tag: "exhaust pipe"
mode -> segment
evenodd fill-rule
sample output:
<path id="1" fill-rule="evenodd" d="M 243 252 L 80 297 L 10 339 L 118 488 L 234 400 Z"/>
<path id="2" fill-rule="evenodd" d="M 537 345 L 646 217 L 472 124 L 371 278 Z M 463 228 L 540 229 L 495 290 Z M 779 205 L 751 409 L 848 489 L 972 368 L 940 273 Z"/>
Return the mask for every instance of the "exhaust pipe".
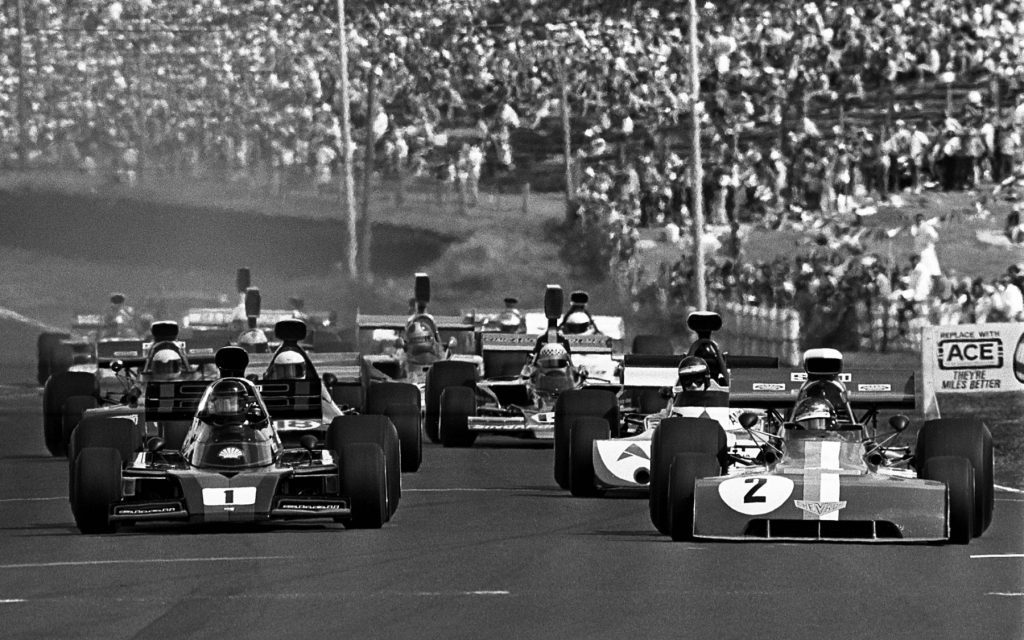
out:
<path id="1" fill-rule="evenodd" d="M 635 482 L 641 485 L 648 485 L 650 482 L 650 470 L 647 468 L 639 468 L 633 473 L 633 478 Z"/>

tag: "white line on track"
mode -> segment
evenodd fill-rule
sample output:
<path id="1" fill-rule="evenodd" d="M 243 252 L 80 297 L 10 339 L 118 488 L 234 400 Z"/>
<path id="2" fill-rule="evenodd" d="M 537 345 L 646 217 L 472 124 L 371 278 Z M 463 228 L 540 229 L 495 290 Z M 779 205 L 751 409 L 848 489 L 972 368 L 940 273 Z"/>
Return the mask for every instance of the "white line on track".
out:
<path id="1" fill-rule="evenodd" d="M 0 565 L 0 569 L 47 568 L 56 567 L 91 566 L 137 564 L 160 564 L 205 562 L 256 561 L 279 560 L 293 559 L 295 556 L 253 556 L 251 557 L 212 557 L 153 559 L 98 560 L 90 561 L 73 561 L 15 564 Z"/>
<path id="2" fill-rule="evenodd" d="M 987 554 L 971 555 L 970 557 L 973 559 L 998 558 L 1024 558 L 1024 553 L 1013 553 L 1009 554 Z"/>
<path id="3" fill-rule="evenodd" d="M 28 317 L 5 307 L 0 307 L 0 319 L 8 320 L 26 324 L 45 331 L 56 332 L 64 331 L 64 329 L 50 325 L 39 320 Z"/>
<path id="4" fill-rule="evenodd" d="M 17 599 L 0 599 L 0 604 L 6 604 L 23 603 L 27 601 L 24 599 L 19 599 L 15 598 Z"/>
<path id="5" fill-rule="evenodd" d="M 48 501 L 67 500 L 67 496 L 59 496 L 57 497 L 46 497 L 24 498 L 18 498 L 0 499 L 0 503 L 23 502 L 35 502 Z"/>
<path id="6" fill-rule="evenodd" d="M 989 592 L 984 595 L 1010 597 L 1024 597 L 1024 593 L 1020 592 Z"/>
<path id="7" fill-rule="evenodd" d="M 1024 493 L 1024 490 L 1002 485 L 995 484 L 994 487 L 997 490 L 1013 493 L 1021 494 Z"/>

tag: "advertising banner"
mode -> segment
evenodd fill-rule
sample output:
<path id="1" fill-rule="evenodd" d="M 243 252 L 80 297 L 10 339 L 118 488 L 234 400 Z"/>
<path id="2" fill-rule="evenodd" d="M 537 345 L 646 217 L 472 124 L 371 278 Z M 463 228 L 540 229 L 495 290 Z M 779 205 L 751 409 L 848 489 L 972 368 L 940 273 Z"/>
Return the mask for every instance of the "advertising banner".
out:
<path id="1" fill-rule="evenodd" d="M 1024 391 L 1024 323 L 994 323 L 984 324 L 925 327 L 922 342 L 923 396 L 926 418 L 938 416 L 937 394 L 968 394 Z"/>

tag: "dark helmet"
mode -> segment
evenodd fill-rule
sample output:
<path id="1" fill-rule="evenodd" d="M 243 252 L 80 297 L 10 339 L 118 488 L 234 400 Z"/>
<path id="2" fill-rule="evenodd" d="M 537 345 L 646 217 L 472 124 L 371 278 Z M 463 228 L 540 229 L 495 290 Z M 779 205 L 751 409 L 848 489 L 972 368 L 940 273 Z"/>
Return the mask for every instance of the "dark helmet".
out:
<path id="1" fill-rule="evenodd" d="M 245 385 L 238 380 L 226 379 L 216 383 L 207 402 L 206 414 L 211 423 L 219 425 L 242 424 L 246 415 L 248 392 Z"/>
<path id="2" fill-rule="evenodd" d="M 836 413 L 831 403 L 824 398 L 817 397 L 802 399 L 793 410 L 793 421 L 803 430 L 831 430 L 836 428 L 837 424 Z"/>
<path id="3" fill-rule="evenodd" d="M 710 384 L 710 371 L 706 361 L 702 358 L 695 356 L 687 356 L 681 360 L 678 366 L 678 372 L 677 385 L 682 390 L 706 390 Z"/>
<path id="4" fill-rule="evenodd" d="M 569 313 L 562 324 L 561 329 L 564 334 L 570 334 L 577 335 L 586 333 L 591 327 L 591 318 L 584 310 L 577 310 Z"/>

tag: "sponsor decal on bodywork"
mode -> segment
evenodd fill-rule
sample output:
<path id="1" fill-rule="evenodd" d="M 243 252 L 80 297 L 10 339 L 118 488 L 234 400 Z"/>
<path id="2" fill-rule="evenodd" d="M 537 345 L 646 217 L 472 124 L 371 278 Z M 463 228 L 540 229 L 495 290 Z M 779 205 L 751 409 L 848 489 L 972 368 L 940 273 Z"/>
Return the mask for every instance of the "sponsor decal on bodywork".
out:
<path id="1" fill-rule="evenodd" d="M 645 460 L 650 460 L 650 457 L 647 451 L 643 448 L 636 444 L 632 444 L 619 455 L 618 460 L 619 461 L 623 460 L 629 457 L 638 457 Z"/>
<path id="2" fill-rule="evenodd" d="M 785 392 L 788 386 L 784 383 L 760 383 L 754 382 L 751 388 L 755 391 L 768 391 Z"/>
<path id="3" fill-rule="evenodd" d="M 887 384 L 880 383 L 876 384 L 858 384 L 857 390 L 861 392 L 890 392 L 892 389 L 892 384 Z"/>
<path id="4" fill-rule="evenodd" d="M 791 479 L 781 475 L 762 475 L 758 476 L 744 476 L 731 478 L 719 484 L 718 489 L 719 494 L 724 503 L 731 509 L 741 514 L 753 516 L 768 514 L 782 506 L 792 494 L 795 484 Z"/>
<path id="5" fill-rule="evenodd" d="M 802 500 L 793 500 L 796 507 L 819 518 L 837 511 L 846 507 L 846 501 L 830 502 L 818 502 Z"/>

